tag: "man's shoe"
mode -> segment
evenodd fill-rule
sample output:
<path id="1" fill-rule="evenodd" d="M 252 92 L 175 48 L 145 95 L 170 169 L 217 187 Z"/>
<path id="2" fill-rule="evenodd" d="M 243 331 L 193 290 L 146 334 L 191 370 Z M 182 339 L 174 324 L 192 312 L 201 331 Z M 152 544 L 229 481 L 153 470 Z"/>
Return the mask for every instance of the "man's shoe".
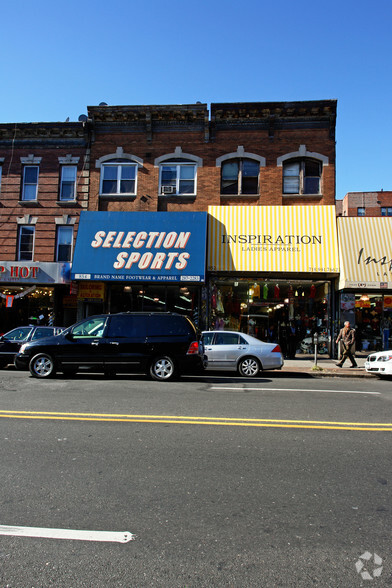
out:
<path id="1" fill-rule="evenodd" d="M 350 368 L 356 368 L 359 366 L 356 364 L 352 365 L 351 364 Z"/>
<path id="2" fill-rule="evenodd" d="M 336 366 L 342 368 L 343 367 L 341 363 L 337 363 Z"/>

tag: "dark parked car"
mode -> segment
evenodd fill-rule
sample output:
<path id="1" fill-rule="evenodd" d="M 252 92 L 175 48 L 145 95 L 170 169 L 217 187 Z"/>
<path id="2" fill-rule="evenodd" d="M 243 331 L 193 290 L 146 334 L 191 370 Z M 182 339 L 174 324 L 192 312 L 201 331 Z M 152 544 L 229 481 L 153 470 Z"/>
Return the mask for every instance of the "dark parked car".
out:
<path id="1" fill-rule="evenodd" d="M 20 369 L 29 368 L 31 375 L 38 378 L 47 378 L 55 374 L 58 369 L 66 375 L 72 375 L 83 368 L 92 368 L 97 371 L 113 374 L 117 372 L 148 373 L 153 379 L 161 381 L 169 380 L 182 373 L 197 373 L 203 370 L 203 352 L 195 326 L 187 317 L 173 313 L 128 313 L 92 316 L 67 329 L 59 335 L 23 345 L 15 360 L 15 365 Z"/>
<path id="2" fill-rule="evenodd" d="M 58 334 L 65 328 L 63 327 L 35 326 L 20 326 L 0 336 L 0 368 L 3 368 L 9 364 L 14 362 L 15 357 L 19 351 L 22 344 L 31 341 Z"/>

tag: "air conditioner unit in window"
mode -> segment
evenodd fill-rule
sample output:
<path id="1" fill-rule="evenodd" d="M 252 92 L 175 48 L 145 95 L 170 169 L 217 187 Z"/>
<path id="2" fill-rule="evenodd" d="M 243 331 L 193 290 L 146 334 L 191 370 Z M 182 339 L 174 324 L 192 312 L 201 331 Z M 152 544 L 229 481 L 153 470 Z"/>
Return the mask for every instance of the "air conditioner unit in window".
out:
<path id="1" fill-rule="evenodd" d="M 175 186 L 162 186 L 161 189 L 161 193 L 164 194 L 170 194 L 175 193 Z"/>

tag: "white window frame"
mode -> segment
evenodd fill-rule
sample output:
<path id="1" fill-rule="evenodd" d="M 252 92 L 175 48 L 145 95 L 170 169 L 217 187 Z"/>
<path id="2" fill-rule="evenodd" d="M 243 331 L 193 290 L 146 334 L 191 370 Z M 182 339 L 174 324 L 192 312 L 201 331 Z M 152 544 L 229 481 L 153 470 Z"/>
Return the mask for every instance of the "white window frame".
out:
<path id="1" fill-rule="evenodd" d="M 23 202 L 33 202 L 37 201 L 38 192 L 39 174 L 39 165 L 33 164 L 31 165 L 25 165 L 23 168 L 23 174 L 22 193 L 21 197 Z M 27 168 L 28 169 L 32 169 L 30 168 L 35 168 L 37 171 L 37 177 L 36 182 L 32 183 L 32 182 L 27 183 L 25 177 Z M 25 198 L 25 190 L 26 186 L 35 186 L 35 197 L 33 198 Z"/>
<path id="2" fill-rule="evenodd" d="M 73 261 L 72 260 L 73 251 L 74 231 L 74 227 L 73 225 L 65 224 L 58 224 L 56 227 L 56 250 L 55 261 L 57 262 L 61 262 L 65 263 Z M 70 259 L 66 260 L 60 260 L 59 257 L 59 252 L 60 238 L 59 240 L 60 232 L 64 229 L 69 229 L 67 230 L 71 232 L 71 242 Z"/>
<path id="3" fill-rule="evenodd" d="M 197 192 L 197 167 L 196 163 L 187 160 L 182 162 L 166 160 L 160 164 L 159 177 L 159 193 L 162 195 L 172 195 L 195 196 Z M 175 185 L 175 189 L 172 193 L 168 193 L 164 191 L 164 184 L 162 184 L 162 175 L 164 167 L 176 167 L 176 172 Z M 186 168 L 193 168 L 193 180 L 188 180 L 193 182 L 194 188 L 193 192 L 183 192 L 180 190 L 181 174 L 181 169 Z"/>
<path id="4" fill-rule="evenodd" d="M 108 161 L 101 164 L 100 185 L 100 196 L 111 197 L 115 196 L 118 197 L 128 196 L 130 195 L 135 196 L 137 193 L 137 181 L 138 177 L 137 169 L 138 167 L 136 163 L 125 161 Z M 134 181 L 135 183 L 134 191 L 128 192 L 120 192 L 121 184 L 121 172 L 122 168 L 135 168 L 135 179 L 130 181 Z M 116 192 L 103 192 L 104 173 L 104 169 L 111 167 L 117 167 Z"/>
<path id="5" fill-rule="evenodd" d="M 35 243 L 35 225 L 21 224 L 18 227 L 18 239 L 17 260 L 20 261 L 33 261 L 34 257 Z M 31 258 L 27 259 L 21 257 L 21 243 L 22 233 L 25 228 L 33 229 L 33 240 L 31 252 Z"/>
<path id="6" fill-rule="evenodd" d="M 197 168 L 203 166 L 203 161 L 200 157 L 187 153 L 183 152 L 181 147 L 177 146 L 174 152 L 163 155 L 154 160 L 154 167 L 159 167 L 159 195 L 189 197 L 194 198 L 197 193 Z M 180 191 L 180 170 L 181 166 L 194 166 L 194 189 L 193 193 Z M 176 180 L 175 191 L 171 192 L 164 192 L 162 184 L 162 172 L 164 166 L 177 166 L 176 171 Z"/>
<path id="7" fill-rule="evenodd" d="M 77 171 L 77 165 L 62 165 L 61 170 L 60 182 L 59 197 L 59 201 L 64 202 L 71 202 L 76 201 L 76 193 Z M 66 184 L 71 184 L 73 187 L 73 197 L 69 198 L 62 197 L 63 186 Z M 73 169 L 75 174 L 75 178 L 72 183 L 68 180 L 64 180 L 63 174 L 65 169 Z"/>
<path id="8" fill-rule="evenodd" d="M 100 190 L 99 192 L 100 196 L 107 198 L 114 198 L 133 197 L 137 195 L 138 183 L 138 168 L 143 166 L 143 160 L 135 155 L 124 153 L 123 148 L 118 146 L 115 153 L 107 154 L 96 160 L 95 166 L 101 170 L 100 175 Z M 117 172 L 117 189 L 116 193 L 103 193 L 102 189 L 103 185 L 103 172 L 102 168 L 105 166 L 135 166 L 135 187 L 133 192 L 118 192 L 120 186 L 119 181 L 120 181 L 119 168 Z"/>

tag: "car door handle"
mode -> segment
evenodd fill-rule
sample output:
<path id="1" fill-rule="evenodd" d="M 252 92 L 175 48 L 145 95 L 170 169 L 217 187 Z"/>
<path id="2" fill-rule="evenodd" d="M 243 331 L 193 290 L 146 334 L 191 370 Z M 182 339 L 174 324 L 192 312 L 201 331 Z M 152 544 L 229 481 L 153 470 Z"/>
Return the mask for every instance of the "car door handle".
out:
<path id="1" fill-rule="evenodd" d="M 111 340 L 110 345 L 117 345 L 118 347 L 119 343 L 120 342 L 115 341 L 112 341 Z"/>
<path id="2" fill-rule="evenodd" d="M 211 346 L 207 346 L 206 345 L 205 350 L 210 351 L 212 351 L 212 347 Z"/>
<path id="3" fill-rule="evenodd" d="M 97 346 L 98 346 L 100 342 L 98 341 L 94 341 L 90 343 L 92 344 L 90 345 Z"/>

